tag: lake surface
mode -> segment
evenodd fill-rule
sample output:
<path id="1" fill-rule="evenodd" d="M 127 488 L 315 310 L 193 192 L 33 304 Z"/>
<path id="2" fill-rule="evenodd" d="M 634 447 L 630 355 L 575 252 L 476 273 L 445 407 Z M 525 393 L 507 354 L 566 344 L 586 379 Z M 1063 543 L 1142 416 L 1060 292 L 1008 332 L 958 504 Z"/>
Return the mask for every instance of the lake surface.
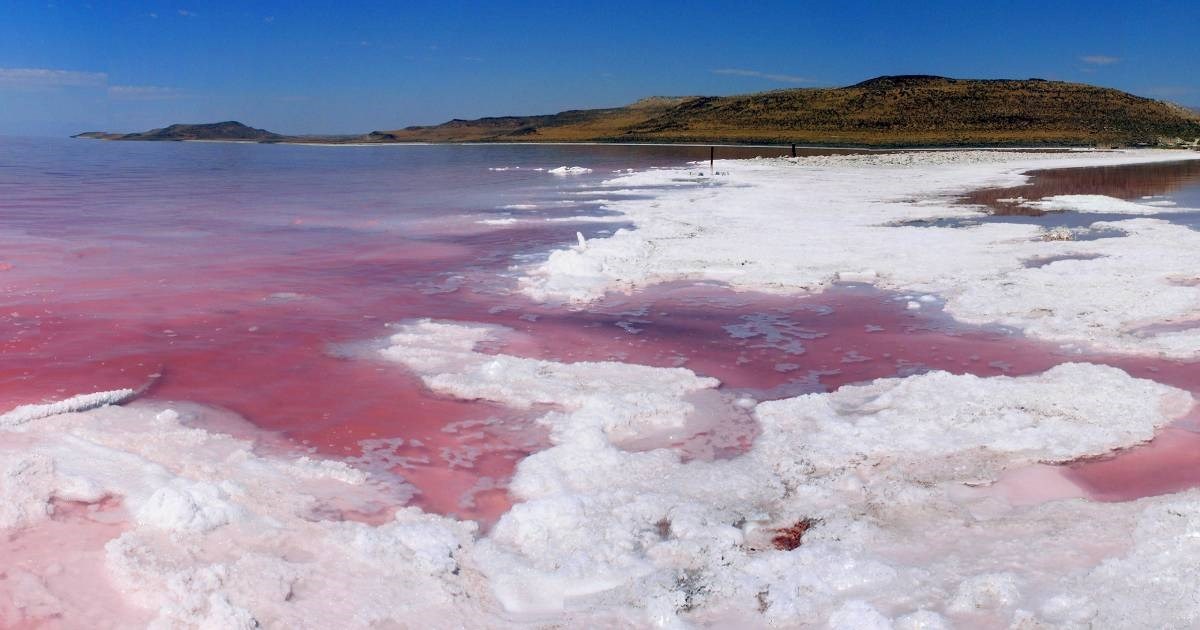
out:
<path id="1" fill-rule="evenodd" d="M 439 317 L 543 328 L 537 306 L 514 294 L 512 265 L 532 261 L 583 236 L 601 237 L 624 224 L 600 220 L 605 195 L 589 193 L 616 170 L 672 166 L 709 157 L 708 147 L 539 146 L 433 146 L 321 147 L 216 143 L 119 143 L 76 140 L 2 138 L 0 144 L 0 323 L 6 333 L 0 345 L 0 408 L 117 388 L 148 386 L 147 397 L 196 402 L 226 410 L 324 455 L 346 457 L 385 474 L 403 473 L 402 496 L 418 491 L 417 502 L 436 511 L 493 515 L 507 505 L 495 479 L 505 477 L 515 461 L 541 443 L 540 433 L 504 408 L 435 398 L 402 369 L 370 360 L 370 342 L 387 336 L 386 324 L 416 317 Z M 582 346 L 603 359 L 621 352 L 587 344 L 582 332 L 559 340 L 559 347 Z M 719 148 L 720 157 L 780 154 L 781 149 Z M 484 426 L 486 435 L 460 436 L 442 429 L 463 422 Z M 581 167 L 568 175 L 548 172 L 563 167 Z M 474 490 L 493 495 L 490 507 Z M 566 328 L 600 326 L 588 320 Z M 546 221 L 581 216 L 586 221 Z M 618 336 L 631 335 L 608 323 Z"/>
<path id="2" fill-rule="evenodd" d="M 1011 201 L 1016 198 L 1034 200 L 1057 195 L 1104 195 L 1128 201 L 1161 205 L 1164 211 L 1150 216 L 1200 230 L 1200 212 L 1188 211 L 1173 212 L 1170 208 L 1193 209 L 1200 208 L 1200 161 L 1187 161 L 1086 168 L 1047 169 L 1028 172 L 1031 181 L 1019 186 L 978 190 L 964 197 L 964 202 L 987 206 L 993 213 L 979 220 L 993 222 L 1032 223 L 1049 227 L 1084 227 L 1096 222 L 1140 218 L 1148 215 L 1079 212 L 1047 212 L 1024 207 Z M 955 225 L 962 225 L 964 220 L 954 220 Z"/>

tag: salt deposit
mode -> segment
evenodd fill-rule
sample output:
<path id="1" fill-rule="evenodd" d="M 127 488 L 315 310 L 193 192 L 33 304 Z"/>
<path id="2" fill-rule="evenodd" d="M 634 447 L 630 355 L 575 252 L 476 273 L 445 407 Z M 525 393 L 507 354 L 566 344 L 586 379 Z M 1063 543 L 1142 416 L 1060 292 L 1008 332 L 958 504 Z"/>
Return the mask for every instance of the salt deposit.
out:
<path id="1" fill-rule="evenodd" d="M 439 394 L 549 410 L 539 420 L 550 428 L 552 447 L 522 461 L 510 488 L 520 502 L 483 538 L 472 525 L 406 508 L 370 523 L 347 521 L 344 514 L 369 513 L 397 500 L 346 464 L 254 451 L 246 441 L 188 426 L 218 412 L 189 405 L 170 409 L 146 403 L 47 416 L 8 426 L 0 453 L 4 524 L 11 532 L 35 531 L 56 519 L 57 503 L 117 501 L 125 517 L 94 561 L 128 606 L 130 621 L 177 625 L 322 627 L 416 622 L 437 627 L 448 618 L 488 626 L 550 621 L 672 626 L 690 622 L 792 625 L 890 623 L 1104 622 L 1128 614 L 1124 609 L 1164 591 L 1160 582 L 1128 578 L 1121 563 L 1143 563 L 1183 576 L 1195 560 L 1185 552 L 1187 525 L 1162 532 L 1162 542 L 1130 544 L 1132 534 L 1157 525 L 1156 514 L 1200 512 L 1200 499 L 1188 494 L 1124 504 L 1063 501 L 1026 507 L 970 489 L 1030 463 L 1064 461 L 1140 442 L 1192 406 L 1190 394 L 1100 366 L 1067 363 L 1037 376 L 984 378 L 932 373 L 756 405 L 762 433 L 749 453 L 723 461 L 685 461 L 673 449 L 628 450 L 624 445 L 697 431 L 697 411 L 755 407 L 755 401 L 720 393 L 717 381 L 684 370 L 607 362 L 561 363 L 478 351 L 515 333 L 501 327 L 424 320 L 398 325 L 381 354 L 410 368 Z M 36 596 L 64 620 L 83 614 L 71 586 L 34 573 L 46 585 Z M 1183 605 L 1153 614 L 1167 622 L 1196 621 L 1200 611 Z M 807 523 L 790 548 L 781 548 L 779 530 Z M 35 610 L 16 621 L 36 622 Z"/>
<path id="2" fill-rule="evenodd" d="M 585 626 L 594 627 L 1196 627 L 1200 606 L 1194 596 L 1200 490 L 1115 504 L 1089 501 L 1056 465 L 1140 444 L 1196 408 L 1192 394 L 1109 367 L 1075 361 L 1020 378 L 931 372 L 765 402 L 721 388 L 718 380 L 692 370 L 607 361 L 567 362 L 517 356 L 519 333 L 498 325 L 423 319 L 396 323 L 382 348 L 346 361 L 386 360 L 402 366 L 438 395 L 525 410 L 549 431 L 549 447 L 520 461 L 508 488 L 516 504 L 490 529 L 406 506 L 412 490 L 351 466 L 287 449 L 227 412 L 185 403 L 139 400 L 128 388 L 24 405 L 0 415 L 0 519 L 6 563 L 0 578 L 0 626 L 86 625 L 101 617 L 115 626 L 252 628 Z M 1150 217 L 1108 223 L 1128 236 L 1087 241 L 1048 241 L 1038 226 L 995 223 L 964 229 L 899 226 L 908 219 L 970 216 L 976 210 L 951 203 L 967 187 L 1019 184 L 1026 169 L 1200 157 L 1176 152 L 1033 154 L 938 152 L 723 162 L 720 177 L 689 176 L 685 168 L 635 173 L 610 181 L 611 207 L 637 226 L 606 238 L 583 239 L 528 271 L 521 288 L 539 299 L 589 301 L 611 289 L 631 290 L 667 280 L 702 279 L 779 293 L 821 291 L 839 280 L 902 290 L 896 304 L 919 314 L 941 307 L 961 321 L 1003 323 L 1063 344 L 1190 358 L 1200 355 L 1200 329 L 1175 326 L 1200 308 L 1195 259 L 1200 233 Z M 718 423 L 752 415 L 760 430 L 752 445 L 726 458 L 691 458 L 672 446 Z M 812 333 L 769 314 L 738 318 L 725 333 L 801 357 Z M 239 437 L 217 432 L 215 426 L 238 427 Z"/>
<path id="3" fill-rule="evenodd" d="M 1035 201 L 1026 201 L 1022 206 L 1045 211 L 1067 211 L 1091 213 L 1150 215 L 1167 212 L 1193 211 L 1193 209 L 1174 207 L 1175 203 L 1168 201 L 1144 201 L 1140 203 L 1127 201 L 1103 195 L 1058 195 Z"/>
<path id="4" fill-rule="evenodd" d="M 135 396 L 136 392 L 130 388 L 112 391 L 78 395 L 65 400 L 52 403 L 23 405 L 0 415 L 0 426 L 7 425 L 18 425 L 34 420 L 59 414 L 84 411 L 108 405 L 119 404 Z"/>
<path id="5" fill-rule="evenodd" d="M 593 169 L 579 166 L 561 166 L 556 168 L 550 169 L 546 172 L 557 175 L 574 175 L 587 174 L 593 172 Z"/>
<path id="6" fill-rule="evenodd" d="M 454 558 L 461 546 L 470 544 L 475 526 L 409 509 L 380 513 L 377 525 L 346 520 L 337 514 L 374 513 L 405 498 L 370 484 L 364 474 L 338 462 L 255 453 L 250 442 L 188 426 L 185 419 L 200 420 L 220 412 L 193 406 L 166 408 L 161 405 L 141 404 L 40 417 L 0 430 L 0 527 L 19 539 L 53 525 L 62 537 L 88 539 L 101 524 L 86 520 L 65 522 L 64 504 L 119 504 L 117 527 L 100 553 L 56 560 L 95 563 L 101 584 L 77 584 L 56 577 L 55 547 L 32 548 L 6 557 L 9 580 L 0 578 L 0 599 L 14 605 L 0 608 L 0 623 L 6 626 L 59 623 L 78 628 L 98 621 L 87 617 L 86 596 L 107 581 L 126 599 L 128 619 L 106 619 L 112 626 L 201 627 L 363 627 L 385 622 L 442 615 L 488 605 L 486 590 L 477 584 L 469 602 L 463 590 L 473 579 L 471 569 Z M 25 582 L 12 581 L 15 566 L 24 566 Z M 20 584 L 31 581 L 39 586 L 33 592 Z"/>
<path id="7" fill-rule="evenodd" d="M 1194 253 L 1200 246 L 1200 232 L 1160 220 L 1142 219 L 1093 225 L 1124 231 L 1127 236 L 1083 241 L 1047 239 L 1039 226 L 993 222 L 968 228 L 901 226 L 907 220 L 972 216 L 978 210 L 952 202 L 972 187 L 1020 185 L 1025 170 L 1199 158 L 1195 152 L 1161 151 L 1043 154 L 951 151 L 721 162 L 729 177 L 686 181 L 687 169 L 664 169 L 610 179 L 603 191 L 610 193 L 636 186 L 663 186 L 652 199 L 616 199 L 605 206 L 636 225 L 581 249 L 556 250 L 545 262 L 530 269 L 522 287 L 530 295 L 543 300 L 591 301 L 609 290 L 632 290 L 665 281 L 696 279 L 722 281 L 736 288 L 776 292 L 819 292 L 838 280 L 870 282 L 884 288 L 935 294 L 946 300 L 946 310 L 961 321 L 1016 326 L 1032 336 L 1083 347 L 1185 358 L 1200 356 L 1200 330 L 1180 331 L 1136 338 L 1130 331 L 1150 324 L 1188 319 L 1200 306 L 1200 288 L 1172 285 L 1167 277 L 1194 270 Z M 1068 245 L 1073 253 L 1095 257 L 1026 269 L 1023 260 L 1062 253 Z M 1153 212 L 1156 207 L 1133 204 Z"/>
<path id="8" fill-rule="evenodd" d="M 423 321 L 402 325 L 383 354 L 416 370 L 434 390 L 463 398 L 481 398 L 523 407 L 552 401 L 556 408 L 541 419 L 552 428 L 552 447 L 521 462 L 511 488 L 521 500 L 474 549 L 474 557 L 504 607 L 526 621 L 619 617 L 627 624 L 672 626 L 687 622 L 793 626 L 887 622 L 903 627 L 1103 622 L 1127 609 L 1142 610 L 1161 589 L 1154 581 L 1128 577 L 1109 566 L 1142 561 L 1175 573 L 1187 571 L 1195 557 L 1176 553 L 1181 542 L 1130 546 L 1139 523 L 1175 503 L 1200 511 L 1200 498 L 1193 494 L 1121 504 L 1062 501 L 1026 507 L 968 489 L 1032 462 L 1068 460 L 1143 441 L 1193 405 L 1190 394 L 1100 366 L 1067 363 L 1038 376 L 982 378 L 938 372 L 757 405 L 763 433 L 749 454 L 726 461 L 683 461 L 670 450 L 627 452 L 620 442 L 666 429 L 684 431 L 697 396 L 718 395 L 712 382 L 686 370 L 607 363 L 566 364 L 478 353 L 473 346 L 511 334 L 501 328 Z M 1200 621 L 1200 607 L 1180 606 L 1154 616 L 1178 624 Z M 801 521 L 809 524 L 795 549 L 779 548 L 778 531 Z M 1085 387 L 1096 395 L 1080 399 L 1077 391 Z"/>

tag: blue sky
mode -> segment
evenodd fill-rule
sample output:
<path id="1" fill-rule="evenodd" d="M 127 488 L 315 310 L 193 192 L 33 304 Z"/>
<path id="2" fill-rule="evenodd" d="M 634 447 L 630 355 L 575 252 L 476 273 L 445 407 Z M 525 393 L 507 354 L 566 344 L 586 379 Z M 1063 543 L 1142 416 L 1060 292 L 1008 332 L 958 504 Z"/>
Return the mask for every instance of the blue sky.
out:
<path id="1" fill-rule="evenodd" d="M 93 129 L 131 131 L 174 123 L 234 119 L 283 133 L 354 132 L 440 122 L 453 117 L 554 112 L 562 109 L 620 105 L 648 95 L 727 94 L 783 88 L 845 85 L 882 74 L 920 73 L 975 78 L 1041 78 L 1088 82 L 1191 105 L 1200 105 L 1200 2 L 976 2 L 972 0 L 891 2 L 507 2 L 199 1 L 3 0 L 0 4 L 0 134 L 58 135 Z"/>

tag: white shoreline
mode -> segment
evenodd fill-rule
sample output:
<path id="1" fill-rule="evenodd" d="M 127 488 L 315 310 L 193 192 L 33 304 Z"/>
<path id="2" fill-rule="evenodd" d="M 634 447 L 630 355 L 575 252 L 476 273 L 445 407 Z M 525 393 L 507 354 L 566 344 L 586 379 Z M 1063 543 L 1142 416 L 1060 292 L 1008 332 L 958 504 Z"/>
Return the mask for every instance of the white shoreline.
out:
<path id="1" fill-rule="evenodd" d="M 1200 250 L 1200 232 L 1152 218 L 1095 224 L 1129 232 L 1126 238 L 1063 242 L 1043 239 L 1040 227 L 1013 223 L 986 223 L 972 228 L 894 227 L 896 223 L 917 219 L 971 217 L 975 212 L 954 198 L 976 188 L 1023 184 L 1029 170 L 1200 159 L 1200 152 L 1152 150 L 1038 155 L 994 152 L 909 153 L 718 161 L 717 176 L 697 177 L 697 167 L 644 171 L 608 180 L 602 187 L 657 186 L 663 189 L 652 199 L 617 199 L 605 205 L 636 226 L 587 245 L 553 252 L 545 263 L 526 269 L 522 289 L 535 299 L 589 302 L 609 291 L 629 291 L 658 283 L 681 280 L 721 281 L 736 289 L 784 293 L 818 292 L 840 280 L 866 281 L 884 289 L 938 294 L 947 300 L 946 311 L 961 321 L 1016 326 L 1031 336 L 1084 349 L 1156 354 L 1179 358 L 1200 357 L 1200 329 L 1168 332 L 1148 337 L 1133 334 L 1148 325 L 1190 320 L 1200 308 L 1200 289 L 1174 280 L 1200 274 L 1194 253 Z M 1063 261 L 1035 269 L 1025 267 L 1026 260 L 1065 253 L 1096 255 L 1094 259 Z M 1157 212 L 1183 209 L 1152 208 Z"/>
<path id="2" fill-rule="evenodd" d="M 932 629 L 954 627 L 1194 627 L 1200 620 L 1194 569 L 1200 558 L 1200 490 L 1115 504 L 1071 499 L 1024 505 L 986 487 L 1010 471 L 1027 471 L 1068 498 L 1077 490 L 1040 466 L 1143 443 L 1195 405 L 1189 393 L 1099 365 L 1065 364 L 1031 376 L 990 378 L 934 372 L 758 404 L 724 395 L 715 380 L 688 370 L 605 362 L 565 363 L 483 352 L 477 347 L 517 333 L 498 326 L 423 320 L 400 323 L 378 356 L 403 365 L 443 396 L 547 411 L 538 421 L 549 429 L 551 447 L 520 461 L 510 490 L 520 500 L 485 537 L 472 524 L 407 508 L 379 527 L 337 518 L 338 509 L 366 509 L 381 498 L 364 473 L 340 463 L 262 454 L 246 441 L 189 426 L 185 417 L 220 412 L 182 404 L 177 411 L 149 403 L 91 408 L 126 400 L 126 392 L 101 393 L 6 413 L 0 427 L 0 531 L 11 534 L 53 524 L 56 500 L 95 504 L 117 497 L 128 519 L 102 552 L 86 558 L 124 602 L 157 627 L 536 627 L 545 626 L 682 628 L 700 626 Z M 727 186 L 667 181 L 688 169 L 641 172 L 611 181 L 612 188 L 642 182 L 676 186 L 654 199 L 610 202 L 642 228 L 589 242 L 551 259 L 526 290 L 580 290 L 581 300 L 614 286 L 631 288 L 682 277 L 720 278 L 735 287 L 794 292 L 795 278 L 810 279 L 815 290 L 844 273 L 882 285 L 948 287 L 973 278 L 983 293 L 949 292 L 964 314 L 983 308 L 968 299 L 1004 299 L 990 282 L 1015 282 L 1013 310 L 1029 301 L 1028 288 L 1059 276 L 1025 278 L 1009 265 L 1027 252 L 1061 251 L 1062 243 L 1030 241 L 1030 228 L 936 233 L 942 255 L 963 257 L 946 266 L 923 254 L 919 228 L 878 227 L 879 220 L 965 213 L 946 198 L 981 181 L 1011 184 L 1037 159 L 963 161 L 950 154 L 903 165 L 884 155 L 728 164 Z M 684 461 L 674 449 L 626 450 L 621 445 L 661 438 L 751 407 L 762 431 L 749 452 L 725 461 Z M 6 571 L 14 608 L 50 620 L 94 618 L 83 589 L 63 590 L 54 567 L 29 564 Z M 1149 252 L 1192 243 L 1162 220 L 1124 222 Z M 795 549 L 775 548 L 775 532 L 804 520 L 809 525 Z M 807 195 L 821 203 L 850 199 L 853 216 L 817 205 L 795 206 Z M 1069 267 L 1064 275 L 1091 287 L 1086 267 Z M 847 267 L 844 248 L 876 267 Z M 1159 262 L 1140 256 L 1143 275 L 1161 272 Z M 1195 251 L 1171 264 L 1194 272 Z M 964 257 L 971 247 L 993 248 L 980 260 Z M 907 247 L 896 249 L 886 239 L 898 233 Z M 748 255 L 762 258 L 739 274 Z"/>
<path id="3" fill-rule="evenodd" d="M 1009 503 L 1003 494 L 975 488 L 1039 462 L 1065 461 L 1142 441 L 1193 405 L 1191 395 L 1102 366 L 1066 363 L 1039 375 L 1018 378 L 958 376 L 937 372 L 760 404 L 755 413 L 763 431 L 749 453 L 730 460 L 682 462 L 671 450 L 623 451 L 620 443 L 683 428 L 698 405 L 719 404 L 713 382 L 686 370 L 611 363 L 562 363 L 478 353 L 475 344 L 510 333 L 495 326 L 422 321 L 401 325 L 384 355 L 411 368 L 435 391 L 465 400 L 489 400 L 521 408 L 550 402 L 561 409 L 543 416 L 554 445 L 521 461 L 510 489 L 521 502 L 468 551 L 503 608 L 524 624 L 607 624 L 638 627 L 738 626 L 742 627 L 933 628 L 1051 624 L 1064 627 L 1177 626 L 1200 620 L 1200 604 L 1179 601 L 1194 587 L 1188 578 L 1200 552 L 1188 533 L 1200 526 L 1200 492 L 1123 503 L 1056 500 L 1032 506 Z M 812 524 L 795 550 L 774 549 L 772 537 L 801 518 Z M 1051 471 L 1034 471 L 1035 483 L 1070 486 Z M 1181 602 L 1173 607 L 1152 605 L 1164 597 Z"/>

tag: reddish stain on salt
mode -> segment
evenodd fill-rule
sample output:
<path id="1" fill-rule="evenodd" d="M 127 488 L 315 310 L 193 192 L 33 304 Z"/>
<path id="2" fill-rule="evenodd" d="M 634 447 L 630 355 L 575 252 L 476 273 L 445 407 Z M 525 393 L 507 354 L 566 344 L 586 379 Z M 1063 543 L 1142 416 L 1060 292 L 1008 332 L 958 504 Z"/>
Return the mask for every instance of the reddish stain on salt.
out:
<path id="1" fill-rule="evenodd" d="M 1148 444 L 1128 449 L 1106 457 L 1079 462 L 1068 466 L 1064 472 L 1065 477 L 1083 488 L 1089 497 L 1104 501 L 1123 501 L 1175 492 L 1200 485 L 1200 434 L 1196 433 L 1196 422 L 1200 420 L 1200 414 L 1194 411 L 1189 417 L 1162 431 Z"/>
<path id="2" fill-rule="evenodd" d="M 89 619 L 101 624 L 95 627 L 141 627 L 151 621 L 146 612 L 125 605 L 125 599 L 111 583 L 104 565 L 105 559 L 104 544 L 122 534 L 127 516 L 116 499 L 108 499 L 95 503 L 53 501 L 50 518 L 26 529 L 8 530 L 0 538 L 0 628 L 32 628 L 55 627 L 65 619 Z"/>
<path id="3" fill-rule="evenodd" d="M 1087 490 L 1071 479 L 1063 466 L 1035 464 L 1005 471 L 992 483 L 982 487 L 960 490 L 961 494 L 969 497 L 983 495 L 1002 498 L 1011 505 L 1021 506 L 1034 505 L 1049 501 L 1089 496 Z"/>

